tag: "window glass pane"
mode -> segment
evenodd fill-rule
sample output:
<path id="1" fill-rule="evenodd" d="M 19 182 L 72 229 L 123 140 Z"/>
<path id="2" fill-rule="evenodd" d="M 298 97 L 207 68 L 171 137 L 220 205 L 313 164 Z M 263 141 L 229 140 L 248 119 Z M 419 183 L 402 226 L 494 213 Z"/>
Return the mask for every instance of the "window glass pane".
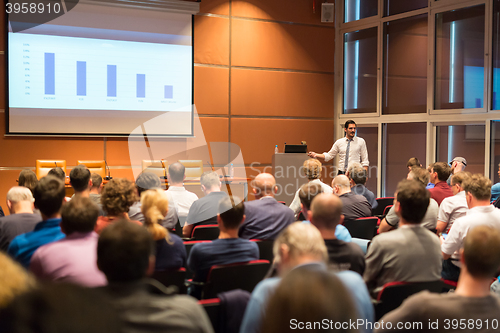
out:
<path id="1" fill-rule="evenodd" d="M 455 157 L 464 157 L 468 163 L 465 171 L 484 174 L 484 168 L 485 136 L 485 125 L 454 125 L 452 126 L 437 126 L 437 139 L 436 143 L 437 147 L 437 153 L 436 160 L 439 161 L 448 163 Z"/>
<path id="2" fill-rule="evenodd" d="M 370 127 L 361 125 L 357 125 L 357 136 L 362 138 L 366 141 L 368 155 L 370 166 L 368 170 L 368 179 L 366 185 L 366 187 L 370 190 L 377 196 L 377 179 L 378 157 L 378 127 L 376 126 Z"/>
<path id="3" fill-rule="evenodd" d="M 384 125 L 383 142 L 384 148 L 383 153 L 384 159 L 382 167 L 383 177 L 383 187 L 382 196 L 393 196 L 399 182 L 407 177 L 408 171 L 406 164 L 411 157 L 417 157 L 423 165 L 425 164 L 426 152 L 426 123 L 395 123 Z"/>
<path id="4" fill-rule="evenodd" d="M 484 92 L 484 53 L 485 5 L 472 7 L 436 14 L 436 67 L 435 90 L 435 109 L 483 108 Z"/>
<path id="5" fill-rule="evenodd" d="M 499 170 L 500 158 L 500 121 L 492 121 L 491 130 L 491 140 L 490 171 L 490 179 L 495 183 L 500 182 Z"/>
<path id="6" fill-rule="evenodd" d="M 393 15 L 418 9 L 426 8 L 428 4 L 428 0 L 414 0 L 410 1 L 394 0 L 384 0 L 384 15 L 387 16 Z"/>
<path id="7" fill-rule="evenodd" d="M 344 4 L 345 4 L 344 22 L 349 22 L 358 20 L 369 17 L 378 15 L 378 0 L 345 0 Z"/>
<path id="8" fill-rule="evenodd" d="M 376 112 L 377 94 L 377 27 L 366 29 L 344 34 L 344 113 L 347 114 L 357 113 Z"/>
<path id="9" fill-rule="evenodd" d="M 494 19 L 493 28 L 493 53 L 492 51 L 493 59 L 493 76 L 492 101 L 492 110 L 500 110 L 500 0 L 494 0 L 493 5 L 493 15 Z"/>
<path id="10" fill-rule="evenodd" d="M 382 110 L 383 114 L 426 113 L 427 88 L 427 14 L 409 18 L 388 22 L 384 24 L 384 62 L 383 105 Z"/>

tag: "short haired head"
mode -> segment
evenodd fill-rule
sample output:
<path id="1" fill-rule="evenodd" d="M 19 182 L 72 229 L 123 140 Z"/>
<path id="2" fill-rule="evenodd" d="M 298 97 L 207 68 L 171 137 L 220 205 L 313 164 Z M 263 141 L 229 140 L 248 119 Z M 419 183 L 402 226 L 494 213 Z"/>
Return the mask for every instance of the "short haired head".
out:
<path id="1" fill-rule="evenodd" d="M 218 212 L 225 228 L 234 230 L 239 228 L 243 220 L 245 211 L 245 207 L 243 201 L 237 197 L 230 197 L 228 196 L 223 198 L 219 201 Z"/>
<path id="2" fill-rule="evenodd" d="M 99 213 L 99 208 L 91 199 L 78 195 L 73 197 L 70 201 L 63 206 L 61 214 L 62 219 L 61 223 L 61 227 L 65 234 L 69 235 L 75 232 L 84 233 L 88 233 L 94 230 Z"/>
<path id="3" fill-rule="evenodd" d="M 146 276 L 150 263 L 150 259 L 154 254 L 155 244 L 149 232 L 143 227 L 129 221 L 123 219 L 106 227 L 101 233 L 98 241 L 97 252 L 97 263 L 99 268 L 106 276 L 108 282 L 131 282 L 138 281 Z"/>
<path id="4" fill-rule="evenodd" d="M 309 180 L 312 180 L 320 178 L 322 170 L 322 165 L 320 161 L 316 159 L 309 159 L 303 162 L 303 169 L 306 176 Z"/>
<path id="5" fill-rule="evenodd" d="M 151 189 L 161 188 L 161 181 L 158 175 L 155 174 L 151 172 L 145 171 L 144 171 L 136 178 L 136 182 L 135 182 L 138 192 L 139 197 L 143 193 L 141 192 Z"/>
<path id="6" fill-rule="evenodd" d="M 418 181 L 424 185 L 425 186 L 429 183 L 430 179 L 430 175 L 428 171 L 426 170 L 427 169 L 414 167 L 410 172 L 409 174 L 411 179 Z"/>
<path id="7" fill-rule="evenodd" d="M 439 181 L 446 181 L 451 173 L 451 169 L 449 165 L 447 163 L 441 162 L 437 162 L 433 164 L 432 165 L 432 170 L 437 173 L 437 177 Z"/>
<path id="8" fill-rule="evenodd" d="M 82 165 L 77 166 L 71 170 L 70 175 L 70 183 L 76 192 L 81 192 L 88 189 L 91 176 L 91 174 L 89 170 L 86 166 Z"/>
<path id="9" fill-rule="evenodd" d="M 457 185 L 459 185 L 462 189 L 463 187 L 463 183 L 473 175 L 469 172 L 465 171 L 461 171 L 452 175 L 450 183 L 452 186 Z"/>
<path id="10" fill-rule="evenodd" d="M 55 177 L 65 182 L 66 175 L 64 171 L 61 167 L 56 167 L 49 170 L 48 175 L 54 176 Z"/>
<path id="11" fill-rule="evenodd" d="M 207 171 L 202 174 L 200 178 L 200 183 L 207 189 L 211 189 L 215 187 L 216 187 L 220 188 L 221 184 L 220 182 L 219 175 L 215 172 L 211 171 Z"/>
<path id="12" fill-rule="evenodd" d="M 57 178 L 53 176 L 47 175 L 40 180 L 35 188 L 34 195 L 35 203 L 35 207 L 39 209 L 44 216 L 51 216 L 59 212 L 63 203 L 65 196 L 65 186 L 64 182 Z"/>
<path id="13" fill-rule="evenodd" d="M 27 188 L 23 186 L 13 186 L 7 193 L 7 201 L 12 201 L 10 202 L 15 203 L 25 201 L 32 203 L 34 202 L 34 199 L 31 191 Z"/>
<path id="14" fill-rule="evenodd" d="M 356 127 L 356 122 L 355 124 L 354 120 L 347 120 L 344 125 L 344 128 L 347 129 L 348 129 L 349 125 L 355 125 Z"/>
<path id="15" fill-rule="evenodd" d="M 338 175 L 333 179 L 332 183 L 332 187 L 334 188 L 335 193 L 342 193 L 349 192 L 350 190 L 350 182 L 348 177 L 344 175 Z"/>
<path id="16" fill-rule="evenodd" d="M 366 183 L 367 179 L 367 173 L 364 167 L 359 163 L 353 163 L 349 165 L 348 170 L 349 179 L 350 179 L 356 184 L 364 185 Z"/>
<path id="17" fill-rule="evenodd" d="M 339 223 L 341 223 L 342 217 L 341 218 L 343 204 L 341 200 L 338 196 L 331 194 L 324 193 L 317 196 L 314 200 L 311 205 L 311 223 L 319 229 L 334 230 Z"/>
<path id="18" fill-rule="evenodd" d="M 421 223 L 426 213 L 430 199 L 430 193 L 421 182 L 414 180 L 404 180 L 400 182 L 399 181 L 396 192 L 396 204 L 399 204 L 400 209 L 399 213 L 402 218 L 408 223 L 416 224 Z"/>
<path id="19" fill-rule="evenodd" d="M 302 205 L 308 210 L 310 209 L 311 203 L 316 196 L 322 193 L 323 193 L 323 189 L 320 184 L 311 183 L 307 183 L 303 185 L 302 185 L 300 189 L 299 190 L 299 198 Z"/>
<path id="20" fill-rule="evenodd" d="M 412 157 L 408 160 L 407 165 L 407 167 L 410 168 L 417 167 L 421 167 L 421 164 L 418 158 L 416 157 Z"/>
<path id="21" fill-rule="evenodd" d="M 105 212 L 106 212 L 108 216 L 116 216 L 128 212 L 130 208 L 138 199 L 135 186 L 130 180 L 123 178 L 116 178 L 111 180 L 105 185 L 101 194 L 101 203 Z"/>
<path id="22" fill-rule="evenodd" d="M 474 174 L 463 181 L 462 186 L 466 193 L 471 193 L 473 197 L 478 200 L 483 201 L 490 200 L 491 196 L 491 188 L 492 184 L 491 180 L 485 177 L 481 174 Z"/>
<path id="23" fill-rule="evenodd" d="M 30 169 L 25 169 L 20 172 L 19 177 L 18 185 L 21 186 L 27 187 L 33 193 L 34 189 L 37 185 L 38 181 L 36 174 Z"/>
<path id="24" fill-rule="evenodd" d="M 178 162 L 174 162 L 176 163 L 171 164 L 168 169 L 168 174 L 171 181 L 171 182 L 178 183 L 183 182 L 185 174 L 185 166 Z"/>
<path id="25" fill-rule="evenodd" d="M 260 173 L 260 174 L 256 176 L 253 182 L 254 192 L 257 197 L 268 196 L 274 196 L 274 194 L 276 190 L 276 182 L 274 176 L 268 173 Z"/>
<path id="26" fill-rule="evenodd" d="M 92 184 L 91 188 L 99 188 L 101 186 L 102 182 L 102 177 L 97 173 L 91 173 L 91 182 Z"/>
<path id="27" fill-rule="evenodd" d="M 481 225 L 473 228 L 469 231 L 464 240 L 463 257 L 467 270 L 473 277 L 490 279 L 495 276 L 496 276 L 500 267 L 500 230 L 485 225 Z"/>
<path id="28" fill-rule="evenodd" d="M 141 211 L 145 218 L 145 226 L 151 234 L 154 240 L 158 240 L 165 239 L 170 240 L 170 238 L 167 231 L 159 222 L 164 219 L 168 211 L 168 197 L 162 189 L 154 189 L 142 192 L 141 197 Z"/>
<path id="29" fill-rule="evenodd" d="M 453 162 L 457 162 L 463 164 L 465 168 L 467 166 L 467 162 L 465 158 L 463 157 L 457 157 L 453 158 L 453 160 L 449 162 L 450 167 L 453 163 Z"/>

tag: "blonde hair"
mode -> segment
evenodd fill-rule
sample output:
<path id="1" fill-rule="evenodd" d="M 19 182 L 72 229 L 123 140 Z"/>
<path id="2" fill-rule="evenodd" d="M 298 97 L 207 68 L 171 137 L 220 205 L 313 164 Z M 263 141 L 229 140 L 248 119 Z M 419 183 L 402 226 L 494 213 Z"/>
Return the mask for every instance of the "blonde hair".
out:
<path id="1" fill-rule="evenodd" d="M 309 159 L 303 162 L 303 169 L 305 174 L 309 180 L 312 180 L 320 178 L 322 170 L 322 165 L 320 161 L 316 159 Z"/>
<path id="2" fill-rule="evenodd" d="M 166 239 L 167 243 L 172 244 L 167 230 L 158 223 L 164 219 L 168 211 L 168 200 L 166 195 L 162 189 L 153 189 L 151 190 L 147 190 L 141 193 L 141 211 L 145 218 L 145 225 L 147 229 L 151 234 L 154 240 Z"/>
<path id="3" fill-rule="evenodd" d="M 0 267 L 3 267 L 0 271 L 0 309 L 6 307 L 16 296 L 29 290 L 35 286 L 36 282 L 32 275 L 26 272 L 18 263 L 14 262 L 11 258 L 0 252 Z"/>

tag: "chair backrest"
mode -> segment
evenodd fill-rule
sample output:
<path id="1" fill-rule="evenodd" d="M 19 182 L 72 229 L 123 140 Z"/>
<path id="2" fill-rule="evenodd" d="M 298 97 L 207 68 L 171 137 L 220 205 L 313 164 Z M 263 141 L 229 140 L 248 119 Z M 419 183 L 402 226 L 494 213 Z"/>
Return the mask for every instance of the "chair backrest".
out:
<path id="1" fill-rule="evenodd" d="M 185 174 L 186 178 L 200 178 L 200 177 L 203 173 L 203 161 L 201 160 L 179 160 L 178 162 L 182 164 L 185 168 Z"/>
<path id="2" fill-rule="evenodd" d="M 186 250 L 187 258 L 189 258 L 191 248 L 196 244 L 201 243 L 209 243 L 212 241 L 210 240 L 197 240 L 193 241 L 185 241 L 183 242 Z"/>
<path id="3" fill-rule="evenodd" d="M 386 215 L 387 215 L 390 210 L 393 206 L 393 204 L 386 206 L 383 212 L 384 217 Z"/>
<path id="4" fill-rule="evenodd" d="M 207 314 L 211 322 L 214 332 L 217 333 L 221 332 L 221 316 L 222 318 L 220 299 L 218 298 L 212 298 L 208 299 L 204 299 L 197 302 L 203 307 Z"/>
<path id="5" fill-rule="evenodd" d="M 47 175 L 49 171 L 57 166 L 57 167 L 61 167 L 66 174 L 67 174 L 66 165 L 66 160 L 36 160 L 36 172 L 35 172 L 38 179 L 39 179 Z"/>
<path id="6" fill-rule="evenodd" d="M 182 238 L 183 234 L 182 236 L 182 228 L 178 219 L 177 222 L 172 230 L 173 233 Z"/>
<path id="7" fill-rule="evenodd" d="M 206 225 L 199 225 L 194 227 L 192 231 L 191 237 L 195 240 L 213 240 L 218 238 L 219 236 L 220 231 L 218 225 L 214 224 L 210 224 Z"/>
<path id="8" fill-rule="evenodd" d="M 374 237 L 376 231 L 376 227 L 379 221 L 378 217 L 362 217 L 364 218 L 359 218 L 353 221 L 347 221 L 343 224 L 348 230 L 352 237 L 370 240 Z"/>
<path id="9" fill-rule="evenodd" d="M 394 197 L 383 197 L 381 198 L 376 198 L 378 205 L 375 209 L 372 210 L 372 216 L 374 216 L 383 215 L 385 208 L 386 207 L 393 204 L 394 200 Z"/>
<path id="10" fill-rule="evenodd" d="M 185 285 L 186 273 L 186 268 L 181 268 L 176 270 L 171 270 L 155 271 L 152 276 L 152 278 L 158 281 L 167 287 L 172 286 L 177 286 L 179 293 L 183 294 L 187 294 L 187 289 Z"/>
<path id="11" fill-rule="evenodd" d="M 251 293 L 256 285 L 264 278 L 271 265 L 268 260 L 255 260 L 253 261 L 223 265 L 218 265 L 212 266 L 208 274 L 207 281 L 203 288 L 202 299 L 215 298 L 219 293 L 236 289 L 240 289 L 245 290 Z"/>
<path id="12" fill-rule="evenodd" d="M 88 168 L 91 173 L 96 173 L 100 175 L 103 179 L 106 175 L 106 164 L 104 160 L 78 160 L 76 165 L 84 165 Z"/>
<path id="13" fill-rule="evenodd" d="M 145 171 L 153 173 L 160 177 L 165 177 L 168 169 L 168 163 L 165 159 L 163 162 L 163 165 L 161 160 L 142 160 L 142 171 Z"/>
<path id="14" fill-rule="evenodd" d="M 273 250 L 274 241 L 270 240 L 251 239 L 250 241 L 257 243 L 257 244 L 259 248 L 259 259 L 266 260 L 273 262 L 274 257 Z"/>

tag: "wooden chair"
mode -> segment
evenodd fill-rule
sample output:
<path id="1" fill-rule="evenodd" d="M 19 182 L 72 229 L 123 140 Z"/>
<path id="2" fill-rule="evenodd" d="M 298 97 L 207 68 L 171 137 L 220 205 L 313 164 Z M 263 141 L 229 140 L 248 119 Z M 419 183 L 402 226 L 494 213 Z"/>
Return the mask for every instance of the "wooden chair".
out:
<path id="1" fill-rule="evenodd" d="M 88 168 L 91 173 L 95 173 L 99 174 L 102 178 L 106 178 L 106 164 L 104 160 L 78 160 L 77 163 L 79 165 L 84 165 Z"/>
<path id="2" fill-rule="evenodd" d="M 218 238 L 219 236 L 220 231 L 217 224 L 208 224 L 206 225 L 199 225 L 194 227 L 192 231 L 191 238 L 194 240 L 213 240 Z"/>
<path id="3" fill-rule="evenodd" d="M 35 172 L 38 179 L 39 179 L 47 175 L 49 171 L 57 166 L 57 167 L 61 167 L 66 174 L 67 174 L 66 165 L 66 160 L 36 160 L 36 170 Z"/>
<path id="4" fill-rule="evenodd" d="M 196 178 L 200 178 L 203 173 L 203 161 L 201 160 L 179 160 L 178 162 L 182 164 L 185 168 L 185 174 L 186 178 L 192 178 L 190 179 Z"/>
<path id="5" fill-rule="evenodd" d="M 381 198 L 376 198 L 378 205 L 375 209 L 372 210 L 372 216 L 379 216 L 383 215 L 384 211 L 387 206 L 392 205 L 394 201 L 394 197 L 383 197 Z"/>
<path id="6" fill-rule="evenodd" d="M 163 165 L 161 160 L 142 160 L 142 171 L 150 172 L 155 174 L 159 176 L 160 178 L 165 179 L 167 179 L 163 177 L 166 177 L 168 168 L 168 164 L 166 160 L 163 161 Z"/>
<path id="7" fill-rule="evenodd" d="M 181 268 L 177 270 L 171 270 L 155 271 L 151 277 L 161 283 L 166 287 L 175 286 L 177 287 L 180 294 L 187 294 L 187 287 L 185 286 L 186 272 L 186 268 Z"/>
<path id="8" fill-rule="evenodd" d="M 375 217 L 366 217 L 362 218 L 359 218 L 353 221 L 347 221 L 343 224 L 348 230 L 352 237 L 370 240 L 374 237 L 376 230 L 377 225 L 379 222 L 379 218 Z"/>
<path id="9" fill-rule="evenodd" d="M 250 241 L 257 243 L 257 244 L 259 248 L 259 259 L 263 260 L 267 260 L 271 262 L 273 262 L 274 257 L 273 248 L 274 241 L 270 240 L 251 239 Z"/>

